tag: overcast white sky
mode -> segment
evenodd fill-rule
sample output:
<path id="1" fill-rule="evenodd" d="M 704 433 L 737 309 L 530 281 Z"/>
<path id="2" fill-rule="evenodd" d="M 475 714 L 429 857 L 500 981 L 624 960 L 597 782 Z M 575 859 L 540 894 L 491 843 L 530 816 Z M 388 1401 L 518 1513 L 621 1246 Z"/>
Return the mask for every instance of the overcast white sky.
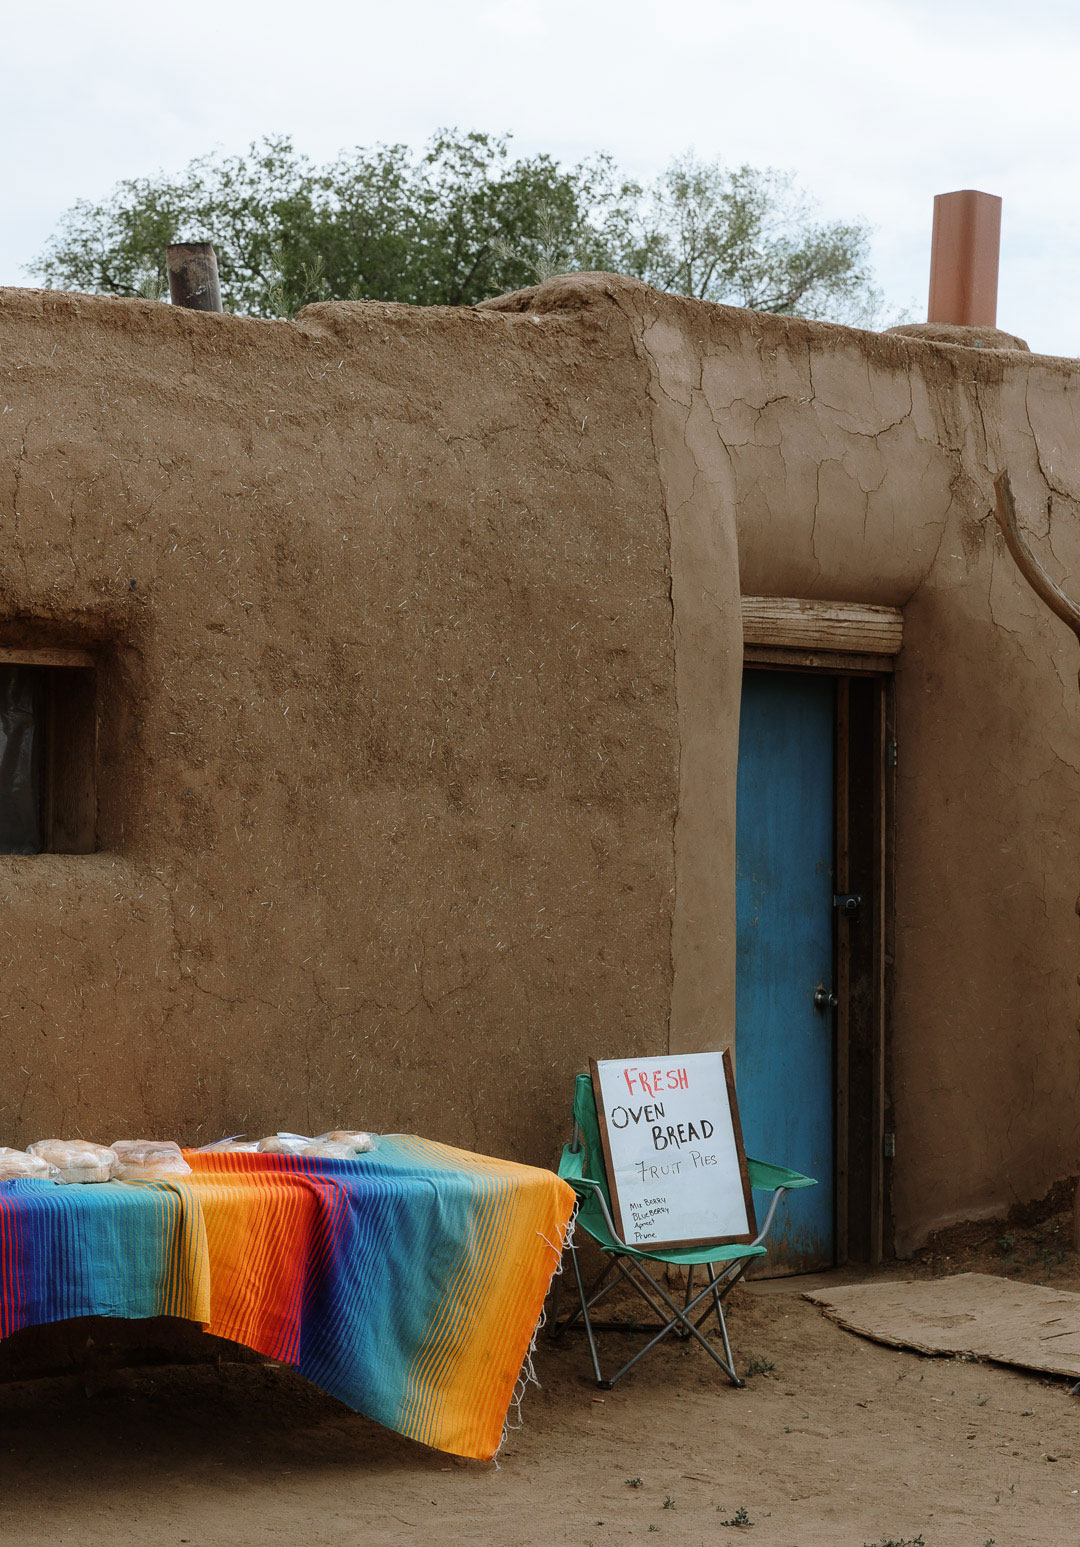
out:
<path id="1" fill-rule="evenodd" d="M 599 149 L 610 150 L 629 173 L 646 177 L 679 151 L 793 170 L 827 217 L 864 217 L 874 225 L 876 273 L 890 307 L 924 318 L 933 193 L 973 186 L 1004 196 L 1000 323 L 1045 352 L 1080 356 L 1080 0 L 768 0 L 338 0 L 226 0 L 194 10 L 117 0 L 102 9 L 77 0 L 46 0 L 42 5 L 5 8 L 0 283 L 32 284 L 26 271 L 65 208 L 80 196 L 103 197 L 119 178 L 181 168 L 193 155 L 219 148 L 234 152 L 264 133 L 285 133 L 316 159 L 380 139 L 420 143 L 440 125 L 513 132 L 519 151 L 547 150 L 568 162 Z"/>

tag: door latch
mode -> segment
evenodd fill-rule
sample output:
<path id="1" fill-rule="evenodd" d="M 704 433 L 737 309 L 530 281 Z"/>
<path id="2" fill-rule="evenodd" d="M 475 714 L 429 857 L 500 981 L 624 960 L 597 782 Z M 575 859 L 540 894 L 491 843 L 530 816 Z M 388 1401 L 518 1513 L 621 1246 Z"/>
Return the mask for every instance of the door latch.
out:
<path id="1" fill-rule="evenodd" d="M 813 994 L 813 1002 L 816 1009 L 822 1012 L 836 1008 L 838 1004 L 838 997 L 835 992 L 831 992 L 822 985 L 819 985 Z"/>
<path id="2" fill-rule="evenodd" d="M 862 903 L 862 895 L 852 893 L 842 894 L 838 893 L 833 895 L 833 907 L 843 916 L 854 922 L 858 921 Z"/>

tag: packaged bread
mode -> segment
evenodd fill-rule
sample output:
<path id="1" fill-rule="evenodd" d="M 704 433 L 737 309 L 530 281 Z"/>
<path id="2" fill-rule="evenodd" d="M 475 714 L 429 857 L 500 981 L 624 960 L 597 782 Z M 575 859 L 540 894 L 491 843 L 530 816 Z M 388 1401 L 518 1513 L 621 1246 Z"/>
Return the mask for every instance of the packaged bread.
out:
<path id="1" fill-rule="evenodd" d="M 257 1149 L 262 1153 L 293 1155 L 305 1152 L 313 1141 L 309 1136 L 286 1132 L 280 1132 L 265 1137 L 258 1142 Z"/>
<path id="2" fill-rule="evenodd" d="M 338 1141 L 318 1138 L 311 1140 L 308 1144 L 300 1153 L 306 1158 L 318 1158 L 342 1160 L 350 1160 L 355 1157 L 356 1151 L 351 1145 Z"/>
<path id="3" fill-rule="evenodd" d="M 117 1156 L 112 1148 L 84 1140 L 46 1139 L 28 1145 L 28 1153 L 39 1158 L 56 1167 L 60 1180 L 66 1183 L 89 1183 L 106 1182 L 114 1175 L 117 1165 Z"/>
<path id="4" fill-rule="evenodd" d="M 258 1151 L 259 1146 L 257 1141 L 244 1139 L 240 1136 L 231 1136 L 200 1147 L 200 1153 L 253 1153 Z"/>
<path id="5" fill-rule="evenodd" d="M 24 1179 L 50 1181 L 59 1181 L 59 1173 L 55 1166 L 38 1156 L 8 1146 L 0 1146 L 0 1182 Z"/>
<path id="6" fill-rule="evenodd" d="M 302 1156 L 306 1158 L 320 1158 L 346 1160 L 353 1159 L 357 1153 L 372 1148 L 371 1136 L 365 1133 L 337 1130 L 314 1138 L 291 1133 L 280 1133 L 269 1136 L 260 1141 L 258 1147 L 260 1152 Z"/>
<path id="7" fill-rule="evenodd" d="M 362 1131 L 334 1130 L 319 1136 L 317 1142 L 323 1142 L 343 1145 L 347 1147 L 353 1155 L 373 1150 L 374 1145 L 372 1134 Z"/>
<path id="8" fill-rule="evenodd" d="M 191 1168 L 184 1158 L 178 1145 L 173 1141 L 122 1140 L 113 1142 L 111 1147 L 118 1158 L 118 1167 L 115 1173 L 117 1179 L 127 1181 L 168 1179 L 191 1174 Z"/>

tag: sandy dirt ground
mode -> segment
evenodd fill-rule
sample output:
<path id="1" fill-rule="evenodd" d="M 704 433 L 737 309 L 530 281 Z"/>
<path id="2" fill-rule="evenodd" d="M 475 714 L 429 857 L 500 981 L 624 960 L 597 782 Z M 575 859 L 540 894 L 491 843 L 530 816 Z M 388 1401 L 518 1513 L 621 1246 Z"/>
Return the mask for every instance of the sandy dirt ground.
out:
<path id="1" fill-rule="evenodd" d="M 884 1542 L 949 1547 L 1066 1547 L 1080 1542 L 1080 1402 L 1067 1385 L 987 1364 L 930 1359 L 872 1344 L 837 1328 L 799 1296 L 805 1281 L 791 1280 L 738 1290 L 730 1322 L 739 1363 L 758 1370 L 742 1392 L 727 1386 L 701 1350 L 668 1344 L 611 1392 L 596 1391 L 580 1337 L 538 1350 L 540 1387 L 525 1401 L 523 1428 L 507 1437 L 498 1466 L 456 1461 L 396 1437 L 350 1413 L 280 1367 L 244 1362 L 114 1370 L 92 1381 L 69 1375 L 0 1385 L 0 1540 L 8 1547 L 241 1547 L 491 1543 L 514 1547 L 595 1547 L 626 1541 L 735 1547 L 851 1547 Z M 1032 1226 L 967 1226 L 894 1272 L 924 1274 L 979 1269 L 1080 1290 L 1080 1271 L 1063 1214 Z M 617 1332 L 605 1344 L 616 1355 L 626 1342 Z"/>

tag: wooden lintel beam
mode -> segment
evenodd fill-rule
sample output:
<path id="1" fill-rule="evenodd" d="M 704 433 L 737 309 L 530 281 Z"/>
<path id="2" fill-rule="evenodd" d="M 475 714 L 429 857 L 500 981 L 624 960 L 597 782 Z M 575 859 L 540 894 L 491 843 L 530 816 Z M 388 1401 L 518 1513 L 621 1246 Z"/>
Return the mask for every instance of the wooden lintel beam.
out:
<path id="1" fill-rule="evenodd" d="M 743 596 L 742 603 L 744 645 L 772 649 L 793 649 L 818 653 L 849 653 L 862 656 L 892 657 L 899 653 L 903 638 L 903 617 L 899 609 L 886 606 L 782 597 L 761 597 Z"/>
<path id="2" fill-rule="evenodd" d="M 75 647 L 44 647 L 0 646 L 0 665 L 58 666 L 62 667 L 93 668 L 96 663 L 94 655 L 87 650 Z"/>

